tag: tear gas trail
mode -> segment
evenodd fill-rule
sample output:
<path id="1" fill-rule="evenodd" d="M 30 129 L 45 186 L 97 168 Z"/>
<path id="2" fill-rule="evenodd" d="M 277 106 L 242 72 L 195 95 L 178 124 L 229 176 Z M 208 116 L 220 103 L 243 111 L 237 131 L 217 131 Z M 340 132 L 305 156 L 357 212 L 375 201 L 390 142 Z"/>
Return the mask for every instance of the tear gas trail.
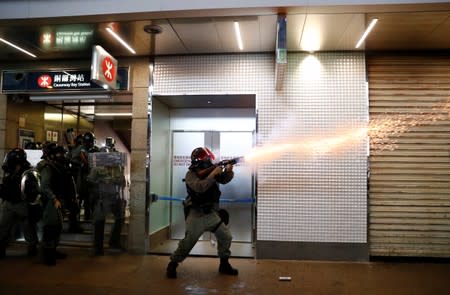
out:
<path id="1" fill-rule="evenodd" d="M 332 153 L 337 154 L 355 146 L 355 144 L 362 144 L 368 137 L 370 141 L 370 146 L 371 150 L 394 150 L 398 139 L 402 134 L 409 131 L 414 127 L 424 125 L 443 120 L 448 120 L 450 112 L 450 102 L 432 108 L 428 113 L 420 112 L 415 109 L 411 112 L 407 114 L 380 114 L 373 115 L 366 127 L 360 128 L 352 128 L 336 130 L 332 133 L 335 135 L 325 138 L 295 138 L 287 140 L 274 140 L 253 148 L 249 153 L 244 156 L 245 162 L 251 164 L 257 164 L 266 163 L 277 159 L 286 154 L 294 154 L 301 157 L 308 157 Z"/>
<path id="2" fill-rule="evenodd" d="M 326 138 L 319 138 L 299 139 L 293 142 L 285 141 L 287 142 L 278 142 L 266 144 L 262 146 L 256 147 L 246 155 L 244 157 L 246 163 L 258 164 L 273 161 L 285 154 L 290 153 L 294 153 L 298 156 L 314 156 L 333 152 L 337 153 L 348 147 L 353 143 L 363 140 L 367 134 L 367 128 L 353 128 L 338 133 L 334 136 Z"/>

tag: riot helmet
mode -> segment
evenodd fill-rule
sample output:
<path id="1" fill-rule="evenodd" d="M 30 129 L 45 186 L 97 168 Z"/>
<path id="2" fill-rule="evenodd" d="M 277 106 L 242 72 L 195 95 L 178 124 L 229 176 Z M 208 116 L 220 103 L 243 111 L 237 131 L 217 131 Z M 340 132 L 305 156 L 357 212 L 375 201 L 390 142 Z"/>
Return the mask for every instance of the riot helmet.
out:
<path id="1" fill-rule="evenodd" d="M 191 164 L 190 168 L 207 168 L 214 164 L 211 163 L 215 158 L 214 154 L 207 148 L 205 147 L 198 147 L 193 150 L 191 154 Z"/>
<path id="2" fill-rule="evenodd" d="M 42 152 L 43 154 L 41 158 L 44 159 L 48 159 L 49 152 L 54 149 L 57 145 L 56 143 L 47 141 L 42 146 Z"/>
<path id="3" fill-rule="evenodd" d="M 7 154 L 4 159 L 3 166 L 2 164 L 2 169 L 5 171 L 11 172 L 15 170 L 16 165 L 23 165 L 27 163 L 27 156 L 25 151 L 21 148 L 15 148 L 10 151 Z"/>
<path id="4" fill-rule="evenodd" d="M 39 143 L 33 142 L 29 142 L 25 145 L 25 149 L 27 149 L 36 150 L 40 148 L 40 147 Z"/>
<path id="5" fill-rule="evenodd" d="M 85 132 L 83 136 L 83 142 L 86 147 L 90 148 L 94 146 L 95 141 L 95 137 L 94 133 L 90 132 Z"/>
<path id="6" fill-rule="evenodd" d="M 105 146 L 111 149 L 114 148 L 115 144 L 115 139 L 112 137 L 106 137 L 105 142 Z"/>
<path id="7" fill-rule="evenodd" d="M 75 140 L 75 144 L 78 146 L 83 144 L 83 136 L 84 135 L 80 134 L 76 136 Z"/>
<path id="8" fill-rule="evenodd" d="M 65 163 L 66 161 L 66 152 L 63 146 L 52 144 L 48 147 L 47 155 L 49 160 L 55 161 L 61 163 Z"/>
<path id="9" fill-rule="evenodd" d="M 115 139 L 112 137 L 106 137 L 105 140 L 105 145 L 98 151 L 103 152 L 116 152 L 115 145 Z"/>

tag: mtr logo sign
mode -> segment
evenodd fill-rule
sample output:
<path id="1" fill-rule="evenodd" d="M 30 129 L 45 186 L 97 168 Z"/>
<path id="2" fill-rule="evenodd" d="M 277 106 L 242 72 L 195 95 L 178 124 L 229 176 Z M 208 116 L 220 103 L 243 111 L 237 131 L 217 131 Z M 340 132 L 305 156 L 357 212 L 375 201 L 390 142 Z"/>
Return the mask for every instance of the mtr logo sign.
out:
<path id="1" fill-rule="evenodd" d="M 103 75 L 108 82 L 110 82 L 116 79 L 116 75 L 117 71 L 116 67 L 114 63 L 111 59 L 111 58 L 107 56 L 107 57 L 104 58 L 102 62 L 102 71 Z"/>
<path id="2" fill-rule="evenodd" d="M 104 49 L 101 46 L 97 45 L 93 47 L 92 61 L 91 64 L 91 81 L 100 86 L 104 88 L 109 90 L 116 89 L 117 85 L 117 70 L 118 64 L 117 60 L 113 57 Z"/>
<path id="3" fill-rule="evenodd" d="M 52 77 L 49 75 L 41 75 L 40 77 L 39 75 L 37 82 L 39 87 L 44 88 L 51 88 L 52 86 Z"/>

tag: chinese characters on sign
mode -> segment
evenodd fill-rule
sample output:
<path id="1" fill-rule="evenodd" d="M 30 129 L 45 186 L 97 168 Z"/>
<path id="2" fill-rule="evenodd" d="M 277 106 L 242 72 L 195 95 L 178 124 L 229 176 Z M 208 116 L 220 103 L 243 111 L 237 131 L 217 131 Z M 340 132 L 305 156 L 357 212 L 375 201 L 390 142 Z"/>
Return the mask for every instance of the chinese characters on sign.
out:
<path id="1" fill-rule="evenodd" d="M 78 31 L 58 32 L 57 30 L 55 40 L 55 45 L 58 47 L 64 47 L 71 46 L 76 47 L 81 45 L 85 45 L 87 42 L 87 38 L 93 35 L 93 31 L 88 31 L 82 32 Z"/>
<path id="2" fill-rule="evenodd" d="M 92 43 L 94 34 L 94 28 L 92 25 L 78 24 L 72 24 L 70 25 L 44 26 L 41 30 L 39 38 L 40 39 L 40 43 L 44 49 L 49 50 L 78 50 L 90 47 Z"/>
<path id="3" fill-rule="evenodd" d="M 2 71 L 0 79 L 2 81 L 1 86 L 1 92 L 5 93 L 44 92 L 58 92 L 77 90 L 87 90 L 91 91 L 104 90 L 104 88 L 95 81 L 91 81 L 91 72 L 88 70 L 81 70 L 64 69 L 57 71 L 22 71 L 18 70 L 12 71 Z M 110 89 L 128 90 L 128 82 L 129 68 L 119 68 L 115 65 L 110 63 L 107 58 L 103 58 L 104 66 L 101 66 L 99 75 L 103 76 L 104 81 L 115 86 Z"/>
<path id="4" fill-rule="evenodd" d="M 85 73 L 79 73 L 81 72 L 70 74 L 72 73 L 64 72 L 62 74 L 58 73 L 50 74 L 44 74 L 38 77 L 37 82 L 39 87 L 44 88 L 78 88 L 89 87 L 92 85 L 86 77 L 85 79 Z"/>
<path id="5" fill-rule="evenodd" d="M 55 74 L 54 78 L 54 82 L 53 86 L 56 88 L 63 87 L 67 87 L 69 83 L 71 87 L 88 87 L 90 86 L 90 82 L 86 81 L 85 76 L 84 74 L 79 73 L 77 74 Z"/>

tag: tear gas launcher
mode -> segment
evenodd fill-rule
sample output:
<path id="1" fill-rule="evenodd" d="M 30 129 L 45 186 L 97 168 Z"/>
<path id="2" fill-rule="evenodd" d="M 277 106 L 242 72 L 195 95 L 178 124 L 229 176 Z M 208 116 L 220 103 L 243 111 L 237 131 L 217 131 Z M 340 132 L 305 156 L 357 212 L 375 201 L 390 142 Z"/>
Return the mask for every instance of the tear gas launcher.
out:
<path id="1" fill-rule="evenodd" d="M 234 165 L 236 164 L 244 161 L 244 157 L 239 157 L 230 159 L 223 160 L 214 165 L 224 167 L 229 164 Z"/>
<path id="2" fill-rule="evenodd" d="M 216 167 L 221 167 L 225 168 L 228 164 L 234 165 L 236 164 L 244 161 L 244 157 L 239 157 L 235 158 L 223 160 L 217 163 L 212 165 L 212 166 L 202 170 L 198 171 L 197 173 L 200 178 L 204 178 L 210 174 Z"/>

